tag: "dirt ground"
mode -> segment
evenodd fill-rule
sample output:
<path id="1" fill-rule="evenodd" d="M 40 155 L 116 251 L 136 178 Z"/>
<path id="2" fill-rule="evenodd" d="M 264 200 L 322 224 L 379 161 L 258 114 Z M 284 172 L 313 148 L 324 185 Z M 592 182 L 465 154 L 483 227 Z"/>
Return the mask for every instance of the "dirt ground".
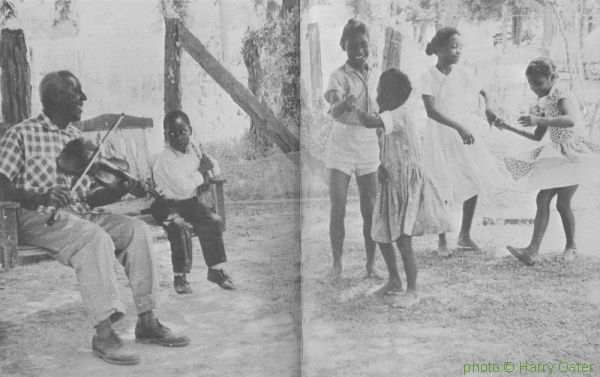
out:
<path id="1" fill-rule="evenodd" d="M 170 255 L 165 239 L 156 244 L 161 290 L 159 318 L 169 326 L 190 336 L 192 343 L 187 347 L 173 349 L 150 345 L 142 345 L 134 343 L 135 312 L 125 276 L 119 267 L 119 282 L 128 313 L 116 326 L 119 334 L 141 358 L 142 364 L 133 367 L 112 366 L 93 356 L 91 350 L 92 327 L 85 314 L 77 288 L 73 270 L 54 261 L 48 261 L 21 267 L 0 274 L 0 376 L 77 376 L 96 377 L 114 376 L 299 376 L 300 344 L 300 255 L 298 247 L 298 203 L 289 202 L 285 204 L 237 205 L 227 207 L 228 228 L 224 236 L 229 258 L 228 268 L 239 288 L 233 292 L 225 291 L 206 280 L 206 268 L 196 240 L 194 266 L 190 278 L 194 294 L 180 297 L 173 291 Z"/>
<path id="2" fill-rule="evenodd" d="M 433 377 L 462 376 L 464 364 L 496 362 L 514 362 L 548 362 L 595 363 L 592 373 L 579 373 L 571 375 L 600 376 L 600 323 L 598 316 L 600 305 L 600 258 L 598 227 L 600 223 L 599 195 L 593 191 L 585 190 L 576 196 L 574 206 L 578 223 L 578 243 L 580 254 L 576 260 L 568 264 L 559 258 L 564 244 L 564 235 L 555 209 L 542 248 L 542 262 L 532 268 L 522 265 L 503 248 L 507 244 L 526 246 L 532 230 L 531 224 L 504 225 L 503 219 L 526 219 L 533 218 L 532 195 L 515 196 L 516 192 L 508 193 L 492 202 L 481 201 L 472 234 L 483 248 L 483 252 L 457 251 L 454 257 L 441 260 L 435 252 L 437 236 L 414 237 L 413 246 L 417 253 L 420 302 L 407 309 L 392 309 L 393 298 L 377 298 L 367 293 L 382 284 L 383 280 L 363 279 L 365 258 L 362 245 L 361 222 L 357 201 L 351 201 L 348 206 L 343 277 L 331 285 L 322 280 L 330 264 L 327 230 L 328 212 L 316 203 L 303 207 L 304 224 L 302 239 L 303 261 L 303 305 L 304 373 L 306 377 L 359 376 L 380 377 L 403 376 Z M 517 375 L 546 376 L 546 373 L 501 373 L 482 373 L 482 375 L 501 376 Z M 382 276 L 386 276 L 385 264 L 378 253 L 376 263 Z M 495 219 L 497 225 L 483 225 L 483 217 Z M 449 237 L 450 245 L 455 245 L 456 233 Z M 461 218 L 455 208 L 457 222 Z"/>
<path id="3" fill-rule="evenodd" d="M 371 297 L 367 293 L 384 282 L 380 279 L 364 279 L 361 222 L 356 198 L 348 201 L 347 224 L 343 278 L 332 284 L 321 279 L 330 265 L 327 199 L 305 200 L 301 212 L 293 201 L 229 203 L 226 242 L 230 259 L 229 268 L 240 289 L 228 293 L 205 281 L 206 270 L 196 243 L 195 265 L 190 277 L 195 294 L 183 298 L 173 292 L 169 254 L 164 239 L 155 245 L 159 261 L 162 305 L 159 314 L 167 324 L 190 335 L 193 344 L 177 350 L 133 343 L 135 319 L 125 277 L 120 272 L 119 279 L 129 314 L 118 325 L 118 332 L 142 358 L 142 364 L 134 367 L 111 366 L 94 357 L 90 348 L 91 328 L 83 309 L 72 270 L 55 262 L 44 262 L 0 273 L 0 376 L 299 376 L 302 355 L 302 375 L 307 377 L 354 376 L 384 377 L 391 376 L 460 376 L 466 363 L 510 362 L 585 362 L 600 365 L 600 304 L 599 213 L 600 195 L 593 190 L 582 190 L 575 198 L 574 206 L 578 223 L 579 258 L 568 264 L 560 259 L 564 238 L 556 210 L 552 214 L 540 264 L 525 268 L 504 250 L 505 244 L 525 245 L 530 235 L 534 196 L 512 191 L 488 201 L 481 200 L 472 233 L 484 252 L 457 251 L 455 257 L 441 260 L 435 255 L 436 236 L 414 238 L 418 258 L 420 302 L 409 309 L 392 309 L 393 299 Z M 376 264 L 381 275 L 385 276 L 384 263 L 378 253 Z M 589 373 L 573 375 L 600 376 L 600 366 Z M 301 213 L 303 233 L 300 240 L 297 230 Z M 300 260 L 302 265 L 302 283 L 300 292 Z M 453 246 L 455 233 L 448 238 Z M 527 373 L 533 377 L 547 374 Z M 303 251 L 300 259 L 299 240 Z"/>

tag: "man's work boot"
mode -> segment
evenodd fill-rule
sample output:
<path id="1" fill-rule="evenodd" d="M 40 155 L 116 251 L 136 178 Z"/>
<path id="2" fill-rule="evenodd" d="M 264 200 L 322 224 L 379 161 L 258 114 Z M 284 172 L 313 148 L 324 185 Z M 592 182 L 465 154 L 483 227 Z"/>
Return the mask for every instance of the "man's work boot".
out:
<path id="1" fill-rule="evenodd" d="M 112 327 L 107 334 L 101 335 L 97 331 L 92 340 L 92 348 L 94 355 L 111 364 L 122 365 L 132 365 L 139 364 L 140 360 L 138 356 L 132 353 L 128 353 L 123 342 L 114 331 Z"/>

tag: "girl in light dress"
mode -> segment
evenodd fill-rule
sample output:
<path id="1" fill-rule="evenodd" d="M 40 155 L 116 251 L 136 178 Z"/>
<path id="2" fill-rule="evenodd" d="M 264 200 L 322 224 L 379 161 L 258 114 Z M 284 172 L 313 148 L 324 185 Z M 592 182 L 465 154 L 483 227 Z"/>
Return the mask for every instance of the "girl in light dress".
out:
<path id="1" fill-rule="evenodd" d="M 381 164 L 377 170 L 380 182 L 373 219 L 372 237 L 379 245 L 388 270 L 388 281 L 375 293 L 380 295 L 393 294 L 402 295 L 392 306 L 399 307 L 406 307 L 418 302 L 416 282 L 417 276 L 416 258 L 412 246 L 412 236 L 416 235 L 445 233 L 451 229 L 444 203 L 438 191 L 423 169 L 419 136 L 411 115 L 410 106 L 404 105 L 410 95 L 412 88 L 409 78 L 402 72 L 393 68 L 384 72 L 379 79 L 377 102 L 379 106 L 379 112 L 366 112 L 356 107 L 359 121 L 367 128 L 378 128 Z M 407 289 L 404 295 L 401 279 L 398 271 L 393 243 L 397 244 L 401 254 L 406 274 Z"/>
<path id="2" fill-rule="evenodd" d="M 522 127 L 536 127 L 532 133 L 510 126 L 500 119 L 496 122 L 498 126 L 530 139 L 539 141 L 549 132 L 551 143 L 520 156 L 506 158 L 504 163 L 515 179 L 529 177 L 528 187 L 539 190 L 536 200 L 537 208 L 531 241 L 526 248 L 507 247 L 511 254 L 527 265 L 534 265 L 538 257 L 539 248 L 548 224 L 550 210 L 549 206 L 552 199 L 557 196 L 556 207 L 561 217 L 566 238 L 566 245 L 562 257 L 568 261 L 574 258 L 576 253 L 575 234 L 575 221 L 571 206 L 571 200 L 580 183 L 588 182 L 597 177 L 600 166 L 600 146 L 579 135 L 576 128 L 575 105 L 570 98 L 570 94 L 555 85 L 558 76 L 555 64 L 550 59 L 541 57 L 530 62 L 526 70 L 526 75 L 531 89 L 538 97 L 538 102 L 529 115 L 522 116 L 517 120 Z"/>
<path id="3" fill-rule="evenodd" d="M 423 165 L 430 174 L 445 202 L 463 202 L 463 214 L 461 227 L 457 242 L 459 247 L 479 251 L 479 247 L 471 238 L 470 231 L 478 197 L 481 193 L 489 193 L 497 190 L 503 179 L 491 155 L 477 133 L 486 128 L 485 120 L 473 113 L 473 108 L 477 108 L 478 96 L 482 96 L 486 104 L 486 114 L 489 123 L 497 117 L 489 107 L 488 98 L 482 86 L 471 72 L 457 64 L 460 59 L 462 48 L 461 36 L 454 27 L 440 28 L 427 46 L 426 53 L 437 55 L 437 63 L 422 76 L 422 97 L 428 117 L 423 139 Z M 439 237 L 438 255 L 443 256 L 450 256 L 445 234 L 441 233 Z"/>

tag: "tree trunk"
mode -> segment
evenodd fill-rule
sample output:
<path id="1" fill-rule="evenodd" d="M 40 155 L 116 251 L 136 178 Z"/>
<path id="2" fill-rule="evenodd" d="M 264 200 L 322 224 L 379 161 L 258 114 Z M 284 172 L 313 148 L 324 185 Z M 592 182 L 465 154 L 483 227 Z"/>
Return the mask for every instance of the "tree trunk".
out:
<path id="1" fill-rule="evenodd" d="M 543 11 L 543 30 L 541 43 L 547 57 L 550 55 L 550 50 L 554 41 L 557 32 L 557 28 L 555 18 L 550 5 L 546 4 Z"/>
<path id="2" fill-rule="evenodd" d="M 261 98 L 259 90 L 263 75 L 260 63 L 260 51 L 258 46 L 253 38 L 250 37 L 245 40 L 243 49 L 244 53 L 243 59 L 248 72 L 248 89 L 260 102 Z M 265 135 L 265 130 L 264 123 L 256 117 L 250 115 L 249 140 L 254 150 L 261 154 L 268 148 L 271 144 Z"/>
<path id="3" fill-rule="evenodd" d="M 229 57 L 229 36 L 228 32 L 229 28 L 227 13 L 225 10 L 225 0 L 217 0 L 217 4 L 219 13 L 219 24 L 221 47 L 221 55 L 223 63 L 227 64 Z"/>
<path id="4" fill-rule="evenodd" d="M 31 116 L 31 95 L 30 70 L 27 58 L 27 50 L 24 35 L 21 29 L 16 30 L 2 29 L 0 36 L 0 68 L 1 72 L 0 83 L 0 89 L 2 100 L 2 109 L 3 121 L 6 123 L 16 124 Z"/>
<path id="5" fill-rule="evenodd" d="M 401 58 L 402 36 L 400 32 L 396 30 L 391 27 L 387 27 L 385 31 L 385 43 L 383 55 L 382 66 L 382 70 L 384 71 L 390 68 L 395 68 L 400 69 Z"/>
<path id="6" fill-rule="evenodd" d="M 509 10 L 507 5 L 503 5 L 502 8 L 502 33 L 501 31 L 502 39 L 502 47 L 503 51 L 506 51 L 507 45 L 508 36 L 507 35 L 507 30 L 509 19 Z"/>
<path id="7" fill-rule="evenodd" d="M 181 89 L 180 85 L 181 79 L 181 47 L 179 37 L 178 20 L 173 18 L 165 18 L 165 46 L 164 69 L 164 110 L 165 114 L 172 110 L 181 110 Z"/>
<path id="8" fill-rule="evenodd" d="M 288 67 L 287 75 L 292 81 L 283 83 L 281 92 L 283 100 L 282 111 L 282 115 L 292 121 L 296 129 L 299 129 L 300 121 L 300 87 L 299 83 L 300 73 L 300 29 L 299 0 L 283 0 L 281 11 L 281 16 L 288 17 L 294 17 L 293 31 L 294 35 L 294 50 L 286 57 L 292 62 Z"/>
<path id="9" fill-rule="evenodd" d="M 522 36 L 523 14 L 521 7 L 512 7 L 512 29 L 513 43 L 516 45 L 520 45 L 522 40 Z"/>
<path id="10" fill-rule="evenodd" d="M 308 26 L 309 53 L 310 63 L 310 83 L 312 99 L 312 105 L 317 108 L 321 107 L 323 100 L 322 76 L 321 61 L 320 35 L 319 30 L 319 23 L 310 23 Z"/>

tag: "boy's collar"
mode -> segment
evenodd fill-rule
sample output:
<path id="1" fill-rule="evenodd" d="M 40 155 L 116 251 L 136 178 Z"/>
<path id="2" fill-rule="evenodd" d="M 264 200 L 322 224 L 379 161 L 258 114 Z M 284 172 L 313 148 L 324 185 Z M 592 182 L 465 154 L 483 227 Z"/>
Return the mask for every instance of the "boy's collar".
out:
<path id="1" fill-rule="evenodd" d="M 187 154 L 190 150 L 190 144 L 189 142 L 186 148 L 185 152 L 182 152 L 178 150 L 172 146 L 168 143 L 167 144 L 167 148 L 168 148 L 172 151 L 177 154 Z"/>

